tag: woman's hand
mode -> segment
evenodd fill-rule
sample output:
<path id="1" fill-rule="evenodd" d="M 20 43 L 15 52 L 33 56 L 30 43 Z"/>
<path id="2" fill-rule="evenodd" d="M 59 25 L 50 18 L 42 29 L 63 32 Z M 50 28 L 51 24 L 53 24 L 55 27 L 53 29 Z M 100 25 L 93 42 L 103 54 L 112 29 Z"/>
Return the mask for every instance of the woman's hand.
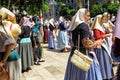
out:
<path id="1" fill-rule="evenodd" d="M 91 48 L 94 47 L 94 42 L 87 37 L 85 38 L 83 38 L 82 41 L 83 46 L 87 48 Z"/>
<path id="2" fill-rule="evenodd" d="M 3 66 L 4 64 L 5 63 L 1 61 L 0 64 L 0 66 Z"/>
<path id="3" fill-rule="evenodd" d="M 39 47 L 37 46 L 36 44 L 34 47 L 35 49 Z"/>
<path id="4" fill-rule="evenodd" d="M 95 46 L 93 47 L 95 47 L 101 46 L 102 42 L 102 39 L 101 39 L 94 41 Z"/>
<path id="5" fill-rule="evenodd" d="M 110 34 L 105 34 L 104 37 L 110 37 L 112 35 Z"/>

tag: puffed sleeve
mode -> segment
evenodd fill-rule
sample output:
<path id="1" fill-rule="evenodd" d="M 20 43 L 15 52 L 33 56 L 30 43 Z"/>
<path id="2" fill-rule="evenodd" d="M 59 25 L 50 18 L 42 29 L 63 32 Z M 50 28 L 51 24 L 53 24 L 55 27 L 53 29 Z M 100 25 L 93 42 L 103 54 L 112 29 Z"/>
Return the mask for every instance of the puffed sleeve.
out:
<path id="1" fill-rule="evenodd" d="M 92 40 L 90 39 L 91 35 L 89 28 L 87 24 L 82 24 L 80 28 L 81 28 L 80 33 L 82 34 L 80 34 L 82 37 L 81 36 L 82 40 L 81 38 L 83 46 L 87 48 L 90 48 L 94 46 L 94 44 Z"/>
<path id="2" fill-rule="evenodd" d="M 14 42 L 12 38 L 8 35 L 4 33 L 0 32 L 0 36 L 1 34 L 0 39 L 0 52 L 4 52 L 5 51 L 5 47 L 10 44 L 14 44 Z"/>
<path id="3" fill-rule="evenodd" d="M 83 23 L 79 26 L 79 30 L 78 28 L 79 31 L 77 31 L 81 34 L 81 38 L 91 37 L 90 36 L 90 34 L 89 29 L 87 24 Z"/>
<path id="4" fill-rule="evenodd" d="M 8 37 L 5 41 L 5 45 L 4 43 L 5 46 L 10 44 L 14 44 L 15 43 L 13 39 L 9 36 Z"/>
<path id="5" fill-rule="evenodd" d="M 93 30 L 95 39 L 103 39 L 104 37 L 103 38 L 103 33 L 100 31 L 96 29 Z"/>

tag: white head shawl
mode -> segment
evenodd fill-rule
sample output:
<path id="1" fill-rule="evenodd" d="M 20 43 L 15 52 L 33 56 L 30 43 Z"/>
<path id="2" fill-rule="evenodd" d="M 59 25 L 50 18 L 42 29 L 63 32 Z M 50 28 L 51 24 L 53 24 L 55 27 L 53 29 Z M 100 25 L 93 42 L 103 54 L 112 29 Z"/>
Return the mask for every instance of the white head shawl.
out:
<path id="1" fill-rule="evenodd" d="M 53 27 L 54 25 L 54 19 L 53 18 L 49 20 L 49 22 Z"/>
<path id="2" fill-rule="evenodd" d="M 59 24 L 64 21 L 64 20 L 63 16 L 60 16 L 59 20 Z"/>
<path id="3" fill-rule="evenodd" d="M 31 23 L 30 18 L 25 16 L 24 18 L 23 16 L 24 21 L 23 26 L 29 26 L 31 29 L 33 27 L 32 22 Z"/>
<path id="4" fill-rule="evenodd" d="M 105 31 L 103 27 L 103 26 L 100 25 L 101 20 L 102 16 L 103 15 L 97 15 L 94 20 L 91 26 L 91 28 L 92 30 L 97 29 L 103 32 L 104 34 Z"/>
<path id="5" fill-rule="evenodd" d="M 86 9 L 84 8 L 80 8 L 82 9 L 79 9 L 75 15 L 73 17 L 70 25 L 68 29 L 68 31 L 72 31 L 80 24 L 84 22 L 85 22 L 85 15 Z"/>

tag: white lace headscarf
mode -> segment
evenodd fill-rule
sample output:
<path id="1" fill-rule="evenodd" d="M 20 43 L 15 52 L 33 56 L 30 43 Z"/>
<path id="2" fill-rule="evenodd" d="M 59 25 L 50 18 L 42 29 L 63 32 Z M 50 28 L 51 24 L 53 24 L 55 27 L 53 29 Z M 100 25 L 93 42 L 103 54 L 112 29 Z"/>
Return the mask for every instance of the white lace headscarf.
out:
<path id="1" fill-rule="evenodd" d="M 49 20 L 49 23 L 54 27 L 55 27 L 54 24 L 54 19 L 53 18 Z"/>
<path id="2" fill-rule="evenodd" d="M 73 17 L 70 25 L 68 29 L 68 31 L 72 31 L 80 24 L 84 22 L 85 22 L 85 18 L 86 10 L 88 9 L 82 8 L 80 9 L 79 9 L 75 15 Z"/>
<path id="3" fill-rule="evenodd" d="M 60 16 L 59 21 L 58 20 L 59 24 L 64 21 L 64 17 L 62 16 Z"/>
<path id="4" fill-rule="evenodd" d="M 92 30 L 97 29 L 104 33 L 105 33 L 105 30 L 103 26 L 101 25 L 100 25 L 102 17 L 102 15 L 97 15 L 94 20 L 91 26 L 91 28 Z"/>
<path id="5" fill-rule="evenodd" d="M 29 17 L 25 16 L 24 18 L 23 16 L 24 21 L 23 26 L 29 26 L 31 29 L 33 27 L 32 22 L 31 22 Z"/>

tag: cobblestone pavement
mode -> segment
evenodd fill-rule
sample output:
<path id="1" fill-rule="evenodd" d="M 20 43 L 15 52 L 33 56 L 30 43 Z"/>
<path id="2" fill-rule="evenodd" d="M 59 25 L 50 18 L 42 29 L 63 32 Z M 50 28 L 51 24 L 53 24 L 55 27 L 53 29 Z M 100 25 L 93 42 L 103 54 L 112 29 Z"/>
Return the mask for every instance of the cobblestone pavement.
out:
<path id="1" fill-rule="evenodd" d="M 28 72 L 23 73 L 22 76 L 22 80 L 63 80 L 64 78 L 65 70 L 69 54 L 69 52 L 66 52 L 62 53 L 64 52 L 60 52 L 57 50 L 51 50 L 46 47 L 48 45 L 45 45 L 43 49 L 44 56 L 45 60 L 45 62 L 41 62 L 40 64 L 42 65 L 34 65 L 32 66 L 32 70 L 31 70 Z"/>
<path id="2" fill-rule="evenodd" d="M 45 60 L 45 62 L 41 62 L 41 65 L 34 65 L 32 66 L 32 70 L 31 70 L 28 72 L 23 73 L 22 76 L 22 80 L 64 80 L 64 76 L 67 63 L 68 57 L 70 52 L 64 52 L 66 53 L 60 52 L 57 50 L 51 50 L 47 48 L 47 45 L 44 45 L 43 51 Z M 116 72 L 116 67 L 114 67 L 114 72 Z"/>

